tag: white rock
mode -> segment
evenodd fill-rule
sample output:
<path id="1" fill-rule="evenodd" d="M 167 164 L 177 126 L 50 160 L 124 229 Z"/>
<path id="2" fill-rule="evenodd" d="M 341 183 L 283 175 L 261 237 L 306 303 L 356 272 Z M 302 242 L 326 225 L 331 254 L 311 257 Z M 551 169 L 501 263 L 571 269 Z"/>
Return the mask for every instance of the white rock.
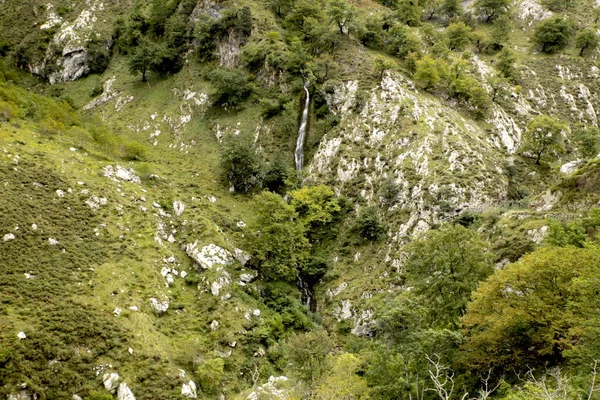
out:
<path id="1" fill-rule="evenodd" d="M 122 312 L 122 309 L 120 308 L 115 308 L 115 310 L 113 312 L 114 315 L 118 317 Z"/>
<path id="2" fill-rule="evenodd" d="M 209 202 L 214 203 L 218 202 L 217 201 L 217 200 L 215 196 L 211 196 L 208 198 Z"/>
<path id="3" fill-rule="evenodd" d="M 37 224 L 33 223 L 35 224 L 32 224 L 31 228 L 33 229 L 31 230 L 37 230 L 38 227 Z"/>
<path id="4" fill-rule="evenodd" d="M 257 317 L 260 316 L 261 312 L 260 309 L 254 309 L 252 312 L 253 315 Z"/>
<path id="5" fill-rule="evenodd" d="M 59 197 L 64 197 L 65 193 L 63 190 L 58 189 L 57 191 L 56 189 L 56 195 Z"/>
<path id="6" fill-rule="evenodd" d="M 161 301 L 155 298 L 151 298 L 150 301 L 151 307 L 153 311 L 156 315 L 160 315 L 165 313 L 168 310 L 169 306 L 169 301 L 168 299 L 163 301 Z"/>
<path id="7" fill-rule="evenodd" d="M 131 355 L 133 355 L 133 349 L 132 348 L 128 348 L 128 353 Z"/>
<path id="8" fill-rule="evenodd" d="M 112 372 L 114 373 L 105 373 L 103 376 L 103 384 L 106 390 L 112 393 L 113 392 L 117 389 L 119 382 L 120 378 L 118 374 L 119 373 Z"/>
<path id="9" fill-rule="evenodd" d="M 210 329 L 213 331 L 215 331 L 217 328 L 218 330 L 219 322 L 215 320 L 213 320 L 210 325 Z"/>
<path id="10" fill-rule="evenodd" d="M 166 277 L 167 285 L 172 285 L 174 283 L 174 279 L 173 275 L 169 274 Z"/>
<path id="11" fill-rule="evenodd" d="M 55 245 L 59 244 L 59 241 L 53 238 L 48 238 L 48 241 L 50 245 L 55 246 Z"/>
<path id="12" fill-rule="evenodd" d="M 181 216 L 183 213 L 185 209 L 185 206 L 183 202 L 179 201 L 175 201 L 173 204 L 173 208 L 176 215 L 177 216 Z"/>
<path id="13" fill-rule="evenodd" d="M 135 400 L 135 398 L 132 392 L 125 382 L 124 382 L 119 385 L 118 392 L 118 400 Z"/>
<path id="14" fill-rule="evenodd" d="M 35 276 L 29 273 L 24 273 L 25 278 L 27 279 L 31 279 L 35 278 Z"/>
<path id="15" fill-rule="evenodd" d="M 75 394 L 72 396 L 72 400 L 83 400 L 81 397 Z"/>
<path id="16" fill-rule="evenodd" d="M 185 249 L 186 254 L 191 258 L 201 267 L 205 269 L 210 269 L 215 265 L 229 265 L 232 261 L 232 256 L 230 252 L 214 244 L 212 244 L 205 246 L 200 250 L 198 248 L 198 242 L 186 244 Z"/>
<path id="17" fill-rule="evenodd" d="M 138 307 L 134 305 L 135 306 L 131 306 L 130 305 L 129 310 L 136 312 L 140 309 Z"/>
<path id="18" fill-rule="evenodd" d="M 579 166 L 582 162 L 582 160 L 576 160 L 563 164 L 560 168 L 560 172 L 564 174 L 570 174 L 575 171 L 576 171 Z"/>
<path id="19" fill-rule="evenodd" d="M 196 386 L 194 382 L 190 380 L 188 383 L 183 383 L 182 386 L 182 390 L 181 392 L 182 396 L 189 398 L 196 399 L 197 397 Z"/>
<path id="20" fill-rule="evenodd" d="M 114 168 L 112 165 L 108 165 L 103 168 L 104 176 L 110 178 L 115 181 L 126 181 L 136 183 L 141 183 L 140 178 L 136 175 L 134 170 L 132 168 L 128 168 L 118 165 Z"/>
<path id="21" fill-rule="evenodd" d="M 176 260 L 174 256 L 170 256 L 167 260 L 167 262 L 172 263 L 174 263 Z"/>
<path id="22" fill-rule="evenodd" d="M 102 206 L 106 205 L 108 201 L 107 200 L 106 198 L 100 198 L 96 196 L 91 196 L 85 203 L 90 207 L 94 209 L 98 209 L 101 205 Z"/>
<path id="23" fill-rule="evenodd" d="M 189 274 L 185 271 L 181 271 L 180 275 L 182 279 L 183 278 L 184 278 Z"/>
<path id="24" fill-rule="evenodd" d="M 25 333 L 21 331 L 21 333 L 20 331 L 17 335 L 18 338 L 22 340 L 22 339 L 26 339 L 27 337 Z"/>
<path id="25" fill-rule="evenodd" d="M 241 249 L 235 248 L 233 257 L 243 266 L 250 260 L 251 256 L 247 253 Z"/>
<path id="26" fill-rule="evenodd" d="M 3 235 L 3 241 L 5 242 L 13 240 L 16 238 L 14 234 L 10 233 Z"/>
<path id="27" fill-rule="evenodd" d="M 239 221 L 236 223 L 237 227 L 242 228 L 246 227 L 247 226 L 245 222 L 243 221 Z"/>

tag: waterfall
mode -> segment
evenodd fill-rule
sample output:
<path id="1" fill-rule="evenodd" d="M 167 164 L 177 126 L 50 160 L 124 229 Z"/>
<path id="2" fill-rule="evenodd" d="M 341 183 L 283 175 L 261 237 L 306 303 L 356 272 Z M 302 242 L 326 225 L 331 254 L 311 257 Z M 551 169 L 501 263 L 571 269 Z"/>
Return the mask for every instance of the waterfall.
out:
<path id="1" fill-rule="evenodd" d="M 307 80 L 304 85 L 304 89 L 306 98 L 301 120 L 301 123 L 298 131 L 298 135 L 296 143 L 295 158 L 296 170 L 301 171 L 303 168 L 303 162 L 304 158 L 303 151 L 305 137 L 306 133 L 306 129 L 308 124 L 308 117 L 310 100 L 310 96 L 308 88 L 310 82 Z"/>

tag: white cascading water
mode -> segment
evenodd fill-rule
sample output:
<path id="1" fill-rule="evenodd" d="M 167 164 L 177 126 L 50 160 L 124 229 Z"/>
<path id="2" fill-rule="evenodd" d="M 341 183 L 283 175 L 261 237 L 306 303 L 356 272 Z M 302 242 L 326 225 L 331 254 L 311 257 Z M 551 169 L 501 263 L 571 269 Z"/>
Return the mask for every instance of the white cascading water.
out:
<path id="1" fill-rule="evenodd" d="M 300 126 L 298 131 L 298 135 L 296 144 L 295 157 L 296 170 L 300 171 L 303 167 L 303 162 L 304 158 L 303 151 L 304 143 L 308 121 L 309 108 L 310 100 L 310 96 L 308 88 L 309 84 L 309 81 L 305 81 L 304 88 L 306 98 Z"/>

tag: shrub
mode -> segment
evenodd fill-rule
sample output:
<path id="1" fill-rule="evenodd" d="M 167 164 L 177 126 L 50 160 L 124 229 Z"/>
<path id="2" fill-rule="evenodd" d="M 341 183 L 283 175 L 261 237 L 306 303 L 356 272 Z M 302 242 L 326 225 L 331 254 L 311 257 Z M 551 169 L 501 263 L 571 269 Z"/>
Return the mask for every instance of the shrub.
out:
<path id="1" fill-rule="evenodd" d="M 385 230 L 383 224 L 379 215 L 375 207 L 368 207 L 363 209 L 357 221 L 357 225 L 356 226 L 359 232 L 361 237 L 371 241 L 377 241 L 385 235 Z"/>
<path id="2" fill-rule="evenodd" d="M 224 360 L 220 358 L 211 358 L 203 361 L 196 369 L 196 375 L 199 384 L 203 391 L 210 393 L 214 393 L 219 386 L 224 375 Z"/>
<path id="3" fill-rule="evenodd" d="M 252 94 L 253 89 L 248 76 L 243 70 L 237 69 L 233 69 L 217 68 L 209 74 L 208 78 L 216 89 L 212 96 L 213 104 L 218 105 L 226 105 L 234 107 L 238 106 Z"/>
<path id="4" fill-rule="evenodd" d="M 237 191 L 247 193 L 262 186 L 263 178 L 263 172 L 262 161 L 257 152 L 256 146 L 250 139 L 239 135 L 227 137 L 223 143 L 224 147 L 221 156 L 221 166 L 223 179 Z"/>
<path id="5" fill-rule="evenodd" d="M 564 49 L 568 45 L 573 32 L 573 22 L 561 16 L 555 16 L 546 20 L 545 20 L 538 25 L 532 38 L 532 42 L 542 47 L 540 51 L 550 53 Z"/>

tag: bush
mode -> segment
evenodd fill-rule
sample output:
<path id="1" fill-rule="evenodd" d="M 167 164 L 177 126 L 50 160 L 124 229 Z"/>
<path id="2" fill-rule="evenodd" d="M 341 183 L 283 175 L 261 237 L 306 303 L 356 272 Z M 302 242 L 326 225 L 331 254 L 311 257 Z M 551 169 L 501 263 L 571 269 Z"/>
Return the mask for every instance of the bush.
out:
<path id="1" fill-rule="evenodd" d="M 213 105 L 226 105 L 234 107 L 237 107 L 252 94 L 253 89 L 248 76 L 243 70 L 237 69 L 232 69 L 218 68 L 211 72 L 208 77 L 216 90 L 212 95 Z"/>
<path id="2" fill-rule="evenodd" d="M 359 232 L 361 237 L 371 241 L 377 241 L 385 235 L 385 230 L 383 224 L 379 215 L 375 207 L 366 207 L 361 213 L 358 219 L 357 224 L 357 228 Z"/>
<path id="3" fill-rule="evenodd" d="M 532 42 L 542 47 L 540 51 L 550 53 L 564 49 L 568 45 L 573 32 L 573 22 L 561 16 L 555 16 L 542 22 L 538 25 L 532 38 Z"/>
<path id="4" fill-rule="evenodd" d="M 202 390 L 209 393 L 214 393 L 221 383 L 224 373 L 224 360 L 220 358 L 214 358 L 212 359 L 207 359 L 200 364 L 196 370 L 196 375 L 199 384 Z"/>
<path id="5" fill-rule="evenodd" d="M 248 138 L 239 135 L 227 137 L 224 141 L 224 146 L 221 158 L 221 164 L 223 179 L 237 191 L 247 193 L 262 186 L 263 178 L 263 168 L 262 161 L 258 154 L 255 144 Z"/>

